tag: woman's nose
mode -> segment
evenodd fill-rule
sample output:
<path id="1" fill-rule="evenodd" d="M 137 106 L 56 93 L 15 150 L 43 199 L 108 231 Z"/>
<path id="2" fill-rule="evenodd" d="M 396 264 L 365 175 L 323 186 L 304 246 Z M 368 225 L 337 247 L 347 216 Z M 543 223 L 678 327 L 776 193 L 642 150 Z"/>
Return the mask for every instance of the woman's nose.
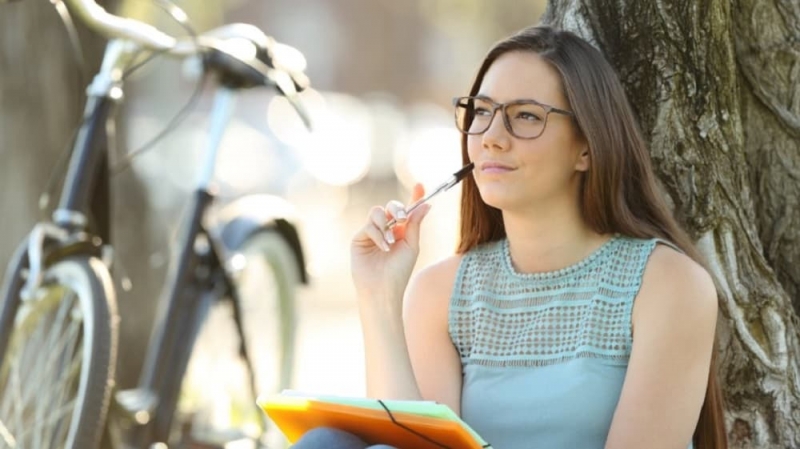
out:
<path id="1" fill-rule="evenodd" d="M 510 142 L 510 136 L 508 131 L 505 126 L 502 114 L 503 114 L 502 110 L 497 110 L 494 115 L 487 130 L 482 135 L 482 143 L 484 148 L 489 149 L 503 151 L 508 149 Z"/>

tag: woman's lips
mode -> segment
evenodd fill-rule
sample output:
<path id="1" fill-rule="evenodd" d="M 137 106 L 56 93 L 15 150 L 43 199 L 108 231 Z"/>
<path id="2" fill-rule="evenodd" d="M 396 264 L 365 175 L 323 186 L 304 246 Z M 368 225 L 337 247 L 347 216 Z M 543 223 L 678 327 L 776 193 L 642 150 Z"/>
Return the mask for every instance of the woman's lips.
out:
<path id="1" fill-rule="evenodd" d="M 485 162 L 480 165 L 480 170 L 485 173 L 506 173 L 515 169 L 508 165 L 500 163 L 494 162 Z"/>

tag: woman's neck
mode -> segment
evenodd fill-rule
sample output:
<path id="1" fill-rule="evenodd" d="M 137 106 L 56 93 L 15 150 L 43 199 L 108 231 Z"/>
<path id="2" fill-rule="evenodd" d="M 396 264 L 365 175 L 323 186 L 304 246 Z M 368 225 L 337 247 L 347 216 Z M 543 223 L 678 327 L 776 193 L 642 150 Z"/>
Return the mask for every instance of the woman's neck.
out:
<path id="1" fill-rule="evenodd" d="M 586 258 L 611 237 L 607 235 L 602 235 L 589 228 L 585 222 L 577 205 L 566 204 L 559 207 L 549 207 L 523 213 L 519 213 L 504 211 L 503 216 L 512 262 L 517 271 L 525 273 L 546 272 L 568 267 Z"/>

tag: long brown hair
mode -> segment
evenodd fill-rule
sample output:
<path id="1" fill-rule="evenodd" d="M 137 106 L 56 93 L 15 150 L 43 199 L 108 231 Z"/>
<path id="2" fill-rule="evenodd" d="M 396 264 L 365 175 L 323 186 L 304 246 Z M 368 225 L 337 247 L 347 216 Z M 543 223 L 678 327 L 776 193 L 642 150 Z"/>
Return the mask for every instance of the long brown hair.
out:
<path id="1" fill-rule="evenodd" d="M 495 60 L 505 53 L 514 51 L 533 52 L 553 66 L 560 74 L 565 95 L 575 115 L 576 124 L 588 144 L 590 167 L 582 181 L 580 202 L 584 221 L 599 234 L 615 233 L 636 238 L 661 238 L 671 242 L 702 266 L 707 266 L 689 237 L 676 221 L 658 190 L 647 147 L 623 88 L 614 70 L 598 50 L 573 33 L 541 26 L 527 28 L 495 45 L 483 60 L 469 94 L 477 95 L 486 73 Z M 460 239 L 457 252 L 463 253 L 480 244 L 505 238 L 505 231 L 501 211 L 483 203 L 473 177 L 466 177 L 462 184 Z M 724 423 L 722 394 L 716 375 L 717 345 L 715 341 L 705 399 L 693 437 L 695 449 L 727 449 L 727 437 Z M 469 161 L 467 150 L 467 135 L 462 136 L 462 157 L 465 164 Z"/>

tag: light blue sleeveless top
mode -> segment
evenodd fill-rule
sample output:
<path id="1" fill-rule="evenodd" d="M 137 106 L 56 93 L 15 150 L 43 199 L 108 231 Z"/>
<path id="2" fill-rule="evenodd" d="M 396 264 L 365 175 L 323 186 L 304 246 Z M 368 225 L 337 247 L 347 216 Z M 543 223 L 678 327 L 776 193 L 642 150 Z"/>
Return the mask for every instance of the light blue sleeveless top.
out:
<path id="1" fill-rule="evenodd" d="M 644 240 L 615 236 L 582 261 L 561 270 L 545 273 L 523 274 L 516 272 L 511 263 L 507 239 L 484 244 L 464 254 L 458 270 L 449 310 L 449 333 L 461 357 L 463 380 L 460 416 L 496 449 L 603 449 L 622 388 L 632 345 L 631 312 L 649 255 L 660 240 Z"/>

